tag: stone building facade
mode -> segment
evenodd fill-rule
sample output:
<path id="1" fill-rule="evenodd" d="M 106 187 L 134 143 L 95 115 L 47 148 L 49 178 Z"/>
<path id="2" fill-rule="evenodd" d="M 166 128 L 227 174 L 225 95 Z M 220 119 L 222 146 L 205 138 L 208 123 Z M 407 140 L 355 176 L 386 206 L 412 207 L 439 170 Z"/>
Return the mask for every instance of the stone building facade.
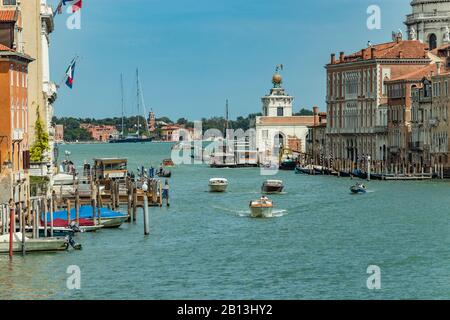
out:
<path id="1" fill-rule="evenodd" d="M 330 63 L 326 65 L 327 75 L 327 134 L 329 142 L 329 156 L 336 169 L 351 171 L 356 168 L 363 168 L 369 158 L 373 161 L 372 168 L 377 171 L 384 172 L 388 154 L 388 95 L 386 82 L 413 72 L 432 63 L 432 59 L 426 45 L 418 41 L 404 41 L 399 33 L 394 41 L 377 45 L 372 45 L 348 56 L 341 52 L 338 59 L 332 53 Z"/>

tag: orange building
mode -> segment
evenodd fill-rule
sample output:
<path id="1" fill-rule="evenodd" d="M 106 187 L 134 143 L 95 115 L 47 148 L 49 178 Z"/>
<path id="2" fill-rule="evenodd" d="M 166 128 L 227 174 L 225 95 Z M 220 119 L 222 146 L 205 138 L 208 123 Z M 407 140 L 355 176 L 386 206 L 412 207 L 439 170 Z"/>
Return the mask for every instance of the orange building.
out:
<path id="1" fill-rule="evenodd" d="M 79 126 L 87 131 L 88 131 L 91 136 L 93 140 L 101 142 L 107 142 L 112 138 L 116 137 L 120 134 L 115 126 L 107 125 L 96 125 L 86 124 L 82 124 Z"/>
<path id="2" fill-rule="evenodd" d="M 16 51 L 2 43 L 2 38 L 0 38 L 0 203 L 7 203 L 12 197 L 15 201 L 24 200 L 27 190 L 27 178 L 25 172 L 29 164 L 28 125 L 28 64 L 34 60 L 30 57 Z M 0 25 L 4 30 L 6 26 L 10 25 L 13 33 L 15 26 L 9 22 L 4 24 L 0 15 Z"/>

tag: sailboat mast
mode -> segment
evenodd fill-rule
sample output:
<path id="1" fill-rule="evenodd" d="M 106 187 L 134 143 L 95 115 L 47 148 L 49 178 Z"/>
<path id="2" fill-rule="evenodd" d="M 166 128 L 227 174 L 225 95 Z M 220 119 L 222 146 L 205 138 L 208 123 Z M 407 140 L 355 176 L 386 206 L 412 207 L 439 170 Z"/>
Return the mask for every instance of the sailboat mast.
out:
<path id="1" fill-rule="evenodd" d="M 139 77 L 139 71 L 137 68 L 136 72 L 137 88 L 137 124 L 137 135 L 139 138 L 140 126 L 140 94 Z"/>
<path id="2" fill-rule="evenodd" d="M 123 74 L 121 74 L 121 93 L 122 111 L 121 128 L 121 135 L 123 138 L 124 134 L 124 93 L 123 78 Z"/>

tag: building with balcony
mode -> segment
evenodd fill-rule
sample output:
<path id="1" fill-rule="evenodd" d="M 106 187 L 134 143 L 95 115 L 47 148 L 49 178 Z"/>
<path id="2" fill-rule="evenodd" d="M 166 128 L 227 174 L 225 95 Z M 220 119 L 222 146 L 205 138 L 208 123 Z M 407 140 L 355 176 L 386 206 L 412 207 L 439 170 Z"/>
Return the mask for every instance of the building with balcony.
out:
<path id="1" fill-rule="evenodd" d="M 0 0 L 0 12 L 14 10 L 20 13 L 20 31 L 15 41 L 15 49 L 19 52 L 29 55 L 35 60 L 29 65 L 28 72 L 28 104 L 29 108 L 28 117 L 28 125 L 29 143 L 31 147 L 35 140 L 35 124 L 37 119 L 38 109 L 41 118 L 46 126 L 49 134 L 50 149 L 43 156 L 50 166 L 50 185 L 52 182 L 51 175 L 53 171 L 54 151 L 54 131 L 51 126 L 51 122 L 53 115 L 53 104 L 57 97 L 57 86 L 51 81 L 50 70 L 49 56 L 50 34 L 54 31 L 53 14 L 53 9 L 47 4 L 47 0 Z"/>
<path id="2" fill-rule="evenodd" d="M 422 82 L 425 77 L 430 77 L 440 70 L 440 60 L 423 67 L 419 67 L 414 71 L 408 74 L 404 74 L 385 82 L 386 86 L 388 102 L 387 101 L 388 111 L 388 143 L 387 168 L 389 172 L 406 173 L 414 173 L 414 167 L 412 164 L 412 155 L 411 151 L 412 141 L 412 91 L 418 87 L 422 87 Z"/>
<path id="3" fill-rule="evenodd" d="M 4 39 L 0 39 L 0 133 L 0 203 L 7 203 L 11 198 L 17 202 L 25 200 L 28 188 L 29 179 L 26 174 L 29 162 L 28 119 L 28 83 L 27 79 L 28 75 L 28 66 L 34 60 L 27 55 L 8 47 L 2 43 Z M 5 30 L 5 25 L 2 21 L 3 17 L 0 12 L 0 29 Z M 6 24 L 13 28 L 15 27 L 8 22 Z M 15 23 L 19 23 L 19 18 Z"/>
<path id="4" fill-rule="evenodd" d="M 373 170 L 384 172 L 388 152 L 388 115 L 388 99 L 386 82 L 392 79 L 397 79 L 404 75 L 409 74 L 432 63 L 432 55 L 427 51 L 427 46 L 419 41 L 404 41 L 401 34 L 397 34 L 394 41 L 376 45 L 371 45 L 355 53 L 348 55 L 341 51 L 338 60 L 335 54 L 331 55 L 330 63 L 326 65 L 327 79 L 327 133 L 329 141 L 329 155 L 336 169 L 350 171 L 356 168 L 362 169 L 365 165 L 365 161 L 370 155 Z"/>

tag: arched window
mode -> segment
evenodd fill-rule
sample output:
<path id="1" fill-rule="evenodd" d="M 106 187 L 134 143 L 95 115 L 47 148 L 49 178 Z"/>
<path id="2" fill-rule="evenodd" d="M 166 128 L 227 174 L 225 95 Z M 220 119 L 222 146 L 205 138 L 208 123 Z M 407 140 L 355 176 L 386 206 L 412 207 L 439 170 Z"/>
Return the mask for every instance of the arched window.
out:
<path id="1" fill-rule="evenodd" d="M 430 34 L 429 39 L 429 49 L 432 50 L 436 48 L 437 46 L 437 38 L 435 34 Z"/>

